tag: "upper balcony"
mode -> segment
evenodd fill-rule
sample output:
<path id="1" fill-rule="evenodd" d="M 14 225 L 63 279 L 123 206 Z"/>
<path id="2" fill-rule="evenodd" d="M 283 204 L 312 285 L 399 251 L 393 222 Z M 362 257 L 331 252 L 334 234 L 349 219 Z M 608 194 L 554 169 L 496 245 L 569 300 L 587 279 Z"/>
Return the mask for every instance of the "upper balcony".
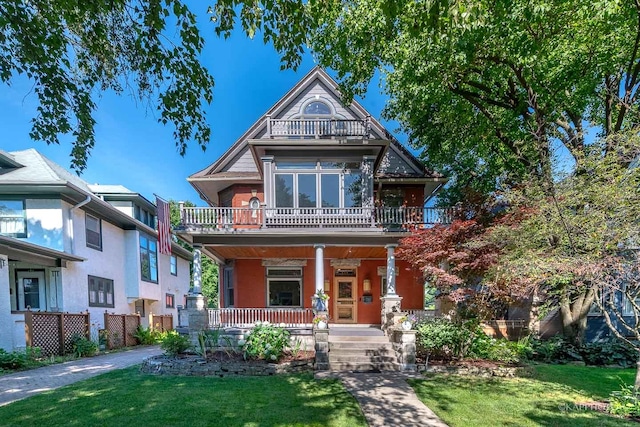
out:
<path id="1" fill-rule="evenodd" d="M 330 119 L 319 118 L 289 119 L 275 119 L 267 116 L 267 135 L 271 138 L 313 138 L 317 139 L 324 138 L 345 138 L 350 137 L 368 139 L 371 132 L 371 123 L 369 119 L 362 120 Z"/>
<path id="2" fill-rule="evenodd" d="M 436 224 L 449 224 L 452 220 L 453 210 L 449 208 L 415 207 L 384 207 L 320 208 L 268 208 L 263 206 L 257 209 L 221 207 L 181 207 L 181 229 L 220 232 L 241 229 L 277 229 L 290 228 L 360 230 L 368 231 L 373 230 L 402 232 L 431 227 Z"/>

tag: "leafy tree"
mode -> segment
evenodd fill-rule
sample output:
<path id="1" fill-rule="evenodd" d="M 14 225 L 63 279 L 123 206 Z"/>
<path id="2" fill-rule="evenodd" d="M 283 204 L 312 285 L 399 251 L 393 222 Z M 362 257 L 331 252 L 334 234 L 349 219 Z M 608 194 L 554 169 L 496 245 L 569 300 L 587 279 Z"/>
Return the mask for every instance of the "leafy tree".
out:
<path id="1" fill-rule="evenodd" d="M 218 265 L 205 255 L 201 259 L 201 267 L 202 271 L 201 278 L 202 293 L 207 299 L 209 308 L 218 308 Z M 170 214 L 172 227 L 176 227 L 180 225 L 180 212 L 178 202 L 171 200 L 170 203 Z M 177 243 L 189 250 L 193 248 L 187 243 L 178 239 Z M 185 207 L 193 207 L 196 205 L 189 201 L 183 202 Z"/>
<path id="2" fill-rule="evenodd" d="M 178 152 L 183 155 L 190 140 L 194 139 L 204 149 L 211 133 L 203 109 L 203 102 L 210 103 L 212 99 L 213 78 L 197 59 L 205 44 L 196 25 L 196 17 L 181 0 L 104 0 L 82 1 L 48 0 L 11 0 L 0 3 L 0 81 L 9 85 L 16 76 L 25 76 L 34 83 L 33 89 L 39 104 L 30 137 L 51 144 L 59 144 L 61 135 L 71 134 L 73 138 L 72 166 L 78 173 L 86 168 L 88 157 L 95 143 L 95 99 L 103 91 L 111 90 L 119 94 L 128 93 L 141 101 L 156 103 L 161 124 L 172 123 L 175 127 L 174 136 Z"/>

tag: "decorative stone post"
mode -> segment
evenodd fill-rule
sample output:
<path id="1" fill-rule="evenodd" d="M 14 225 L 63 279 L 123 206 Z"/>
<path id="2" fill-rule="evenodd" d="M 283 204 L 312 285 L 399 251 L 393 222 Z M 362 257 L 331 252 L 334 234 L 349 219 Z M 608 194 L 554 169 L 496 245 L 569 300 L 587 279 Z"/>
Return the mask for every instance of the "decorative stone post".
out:
<path id="1" fill-rule="evenodd" d="M 381 299 L 381 328 L 386 335 L 389 335 L 389 329 L 394 326 L 402 315 L 401 312 L 401 302 L 402 298 L 396 294 L 396 285 L 395 281 L 396 275 L 395 260 L 395 256 L 394 252 L 397 245 L 393 244 L 385 245 L 387 252 L 386 281 L 386 287 L 384 295 Z"/>
<path id="2" fill-rule="evenodd" d="M 414 372 L 417 370 L 416 365 L 416 335 L 417 331 L 413 330 L 405 331 L 400 329 L 394 328 L 392 334 L 392 344 L 396 354 L 398 363 L 401 371 L 410 372 Z"/>
<path id="3" fill-rule="evenodd" d="M 189 333 L 193 342 L 197 342 L 197 336 L 199 332 L 208 328 L 208 313 L 205 302 L 205 298 L 202 294 L 201 279 L 202 272 L 201 267 L 201 245 L 195 244 L 193 252 L 193 285 L 186 299 L 186 307 L 188 314 L 188 321 Z"/>
<path id="4" fill-rule="evenodd" d="M 329 329 L 318 329 L 314 327 L 313 331 L 315 344 L 315 370 L 329 370 Z"/>

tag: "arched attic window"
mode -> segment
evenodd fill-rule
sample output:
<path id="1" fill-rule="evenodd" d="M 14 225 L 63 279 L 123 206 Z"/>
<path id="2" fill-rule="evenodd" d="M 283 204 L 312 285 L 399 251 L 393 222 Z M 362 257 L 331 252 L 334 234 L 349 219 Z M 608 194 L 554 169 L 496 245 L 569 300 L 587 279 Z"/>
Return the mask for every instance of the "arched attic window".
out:
<path id="1" fill-rule="evenodd" d="M 304 107 L 303 113 L 306 117 L 307 115 L 316 116 L 322 116 L 326 115 L 328 116 L 332 115 L 331 109 L 326 103 L 319 101 L 312 101 Z"/>

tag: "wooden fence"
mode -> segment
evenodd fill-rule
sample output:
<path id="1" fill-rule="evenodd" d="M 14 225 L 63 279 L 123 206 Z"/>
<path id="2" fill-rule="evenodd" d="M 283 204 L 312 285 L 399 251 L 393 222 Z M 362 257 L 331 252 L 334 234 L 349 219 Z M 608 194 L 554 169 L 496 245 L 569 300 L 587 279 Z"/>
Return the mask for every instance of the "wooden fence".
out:
<path id="1" fill-rule="evenodd" d="M 73 351 L 73 338 L 77 335 L 90 339 L 90 318 L 89 313 L 69 313 L 47 312 L 34 312 L 28 311 L 23 315 L 25 316 L 26 336 L 26 345 L 32 347 L 40 347 L 43 356 L 58 355 L 63 355 Z"/>
<path id="2" fill-rule="evenodd" d="M 174 329 L 173 324 L 173 315 L 169 314 L 170 315 L 159 315 L 151 313 L 149 315 L 149 322 L 150 328 L 155 330 L 161 332 L 169 331 Z"/>
<path id="3" fill-rule="evenodd" d="M 105 311 L 104 316 L 104 329 L 106 333 L 106 348 L 111 349 L 137 345 L 139 341 L 133 336 L 140 325 L 140 314 L 110 314 Z"/>
<path id="4" fill-rule="evenodd" d="M 486 334 L 495 338 L 505 338 L 513 341 L 521 338 L 527 335 L 529 331 L 527 321 L 523 320 L 492 320 L 481 323 L 481 327 Z"/>

